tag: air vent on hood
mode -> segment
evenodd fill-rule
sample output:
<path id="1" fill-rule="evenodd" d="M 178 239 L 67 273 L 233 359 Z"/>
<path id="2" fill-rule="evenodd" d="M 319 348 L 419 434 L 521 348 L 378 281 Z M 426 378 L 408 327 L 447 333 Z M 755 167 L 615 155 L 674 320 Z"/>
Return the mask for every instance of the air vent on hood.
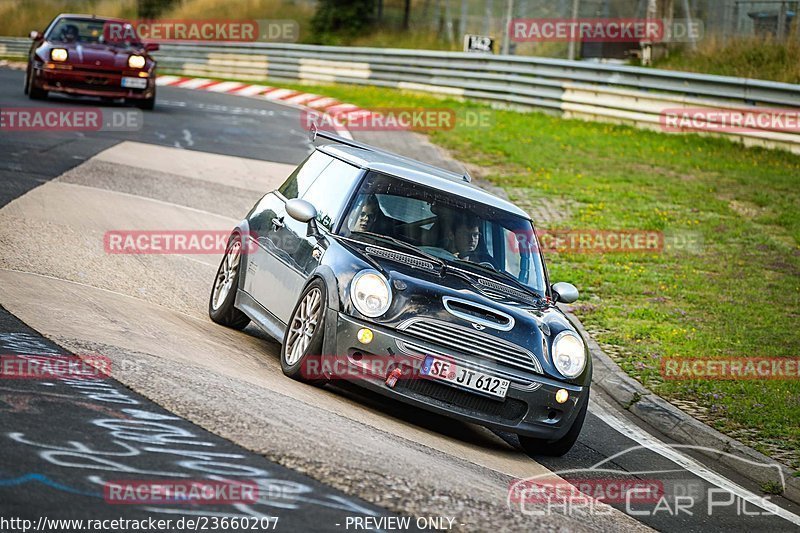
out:
<path id="1" fill-rule="evenodd" d="M 408 265 L 412 267 L 430 271 L 436 271 L 436 268 L 433 263 L 419 258 L 412 255 L 400 253 L 382 248 L 380 248 L 369 246 L 364 250 L 370 255 L 379 257 Z"/>
<path id="2" fill-rule="evenodd" d="M 443 303 L 446 310 L 455 316 L 479 325 L 505 331 L 512 329 L 514 325 L 514 320 L 511 316 L 490 307 L 466 300 L 445 296 L 443 299 Z"/>
<path id="3" fill-rule="evenodd" d="M 478 278 L 475 286 L 480 292 L 493 299 L 500 300 L 504 300 L 512 298 L 520 302 L 528 303 L 534 305 L 540 303 L 533 296 L 523 291 L 511 287 L 507 285 L 484 278 Z"/>

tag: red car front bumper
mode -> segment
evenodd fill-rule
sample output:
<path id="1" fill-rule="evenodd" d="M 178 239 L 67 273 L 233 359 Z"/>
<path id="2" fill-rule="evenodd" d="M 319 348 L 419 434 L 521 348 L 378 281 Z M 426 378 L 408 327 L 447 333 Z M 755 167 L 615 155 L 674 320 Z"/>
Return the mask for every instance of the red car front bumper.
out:
<path id="1" fill-rule="evenodd" d="M 112 71 L 72 66 L 69 70 L 60 64 L 58 68 L 49 68 L 45 66 L 34 68 L 33 82 L 36 87 L 43 90 L 71 94 L 112 98 L 141 99 L 149 99 L 154 97 L 155 91 L 155 75 L 145 78 L 138 77 L 138 72 Z M 130 88 L 121 86 L 123 77 L 146 81 L 144 88 Z"/>

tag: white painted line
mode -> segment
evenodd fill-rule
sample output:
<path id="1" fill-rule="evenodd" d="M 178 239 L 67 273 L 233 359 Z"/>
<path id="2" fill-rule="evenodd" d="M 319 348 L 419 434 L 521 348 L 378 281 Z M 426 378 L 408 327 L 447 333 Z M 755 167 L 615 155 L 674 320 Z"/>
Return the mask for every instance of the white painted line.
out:
<path id="1" fill-rule="evenodd" d="M 767 504 L 764 498 L 753 493 L 706 467 L 698 461 L 682 453 L 633 424 L 622 418 L 618 417 L 595 400 L 590 403 L 590 411 L 612 428 L 624 436 L 680 466 L 692 474 L 703 479 L 709 483 L 727 491 L 747 502 L 794 524 L 800 527 L 800 517 L 772 503 Z"/>
<path id="2" fill-rule="evenodd" d="M 192 78 L 176 85 L 178 87 L 186 89 L 196 89 L 202 86 L 207 85 L 213 82 L 213 80 L 202 78 Z"/>
<path id="3" fill-rule="evenodd" d="M 217 92 L 221 93 L 223 92 L 227 92 L 233 89 L 239 88 L 245 85 L 245 84 L 238 82 L 228 81 L 226 82 L 221 82 L 211 86 L 204 88 L 207 90 L 213 92 Z"/>
<path id="4" fill-rule="evenodd" d="M 286 89 L 277 89 L 262 95 L 265 98 L 272 100 L 278 99 L 282 99 L 287 96 L 294 95 L 297 91 Z"/>
<path id="5" fill-rule="evenodd" d="M 248 85 L 231 92 L 235 94 L 243 96 L 254 96 L 259 94 L 265 91 L 273 89 L 272 87 L 260 85 Z"/>

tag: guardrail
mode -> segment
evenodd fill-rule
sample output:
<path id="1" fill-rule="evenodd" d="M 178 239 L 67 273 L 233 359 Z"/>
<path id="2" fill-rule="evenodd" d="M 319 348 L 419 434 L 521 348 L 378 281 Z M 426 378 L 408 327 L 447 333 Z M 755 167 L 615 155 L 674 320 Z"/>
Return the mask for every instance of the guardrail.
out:
<path id="1" fill-rule="evenodd" d="M 520 109 L 540 108 L 569 117 L 616 122 L 654 129 L 662 129 L 664 110 L 689 108 L 711 111 L 733 111 L 745 109 L 779 116 L 778 109 L 800 111 L 800 85 L 636 67 L 532 57 L 501 56 L 435 51 L 260 43 L 203 43 L 163 44 L 156 54 L 160 71 L 179 75 L 254 80 L 270 80 L 310 83 L 346 83 L 407 89 L 486 101 Z M 794 127 L 787 127 L 770 123 L 753 130 L 723 133 L 748 145 L 785 148 L 800 154 L 800 129 L 795 116 Z M 0 38 L 0 56 L 24 56 L 30 44 L 27 39 Z M 716 120 L 712 117 L 704 120 L 711 126 Z"/>

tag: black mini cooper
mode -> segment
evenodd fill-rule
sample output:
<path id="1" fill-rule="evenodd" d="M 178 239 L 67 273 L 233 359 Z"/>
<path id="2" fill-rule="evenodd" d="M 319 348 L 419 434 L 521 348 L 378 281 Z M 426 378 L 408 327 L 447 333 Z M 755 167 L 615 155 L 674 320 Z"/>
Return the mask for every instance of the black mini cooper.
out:
<path id="1" fill-rule="evenodd" d="M 469 183 L 469 178 L 327 133 L 315 131 L 313 136 L 335 141 L 314 151 L 276 191 L 266 194 L 234 229 L 214 283 L 209 304 L 209 316 L 217 323 L 242 330 L 251 320 L 282 343 L 280 362 L 286 376 L 315 383 L 344 378 L 384 395 L 436 413 L 517 434 L 524 449 L 531 455 L 564 455 L 576 441 L 586 416 L 592 370 L 585 342 L 554 302 L 575 302 L 578 292 L 570 283 L 550 284 L 530 217 L 519 208 Z"/>

